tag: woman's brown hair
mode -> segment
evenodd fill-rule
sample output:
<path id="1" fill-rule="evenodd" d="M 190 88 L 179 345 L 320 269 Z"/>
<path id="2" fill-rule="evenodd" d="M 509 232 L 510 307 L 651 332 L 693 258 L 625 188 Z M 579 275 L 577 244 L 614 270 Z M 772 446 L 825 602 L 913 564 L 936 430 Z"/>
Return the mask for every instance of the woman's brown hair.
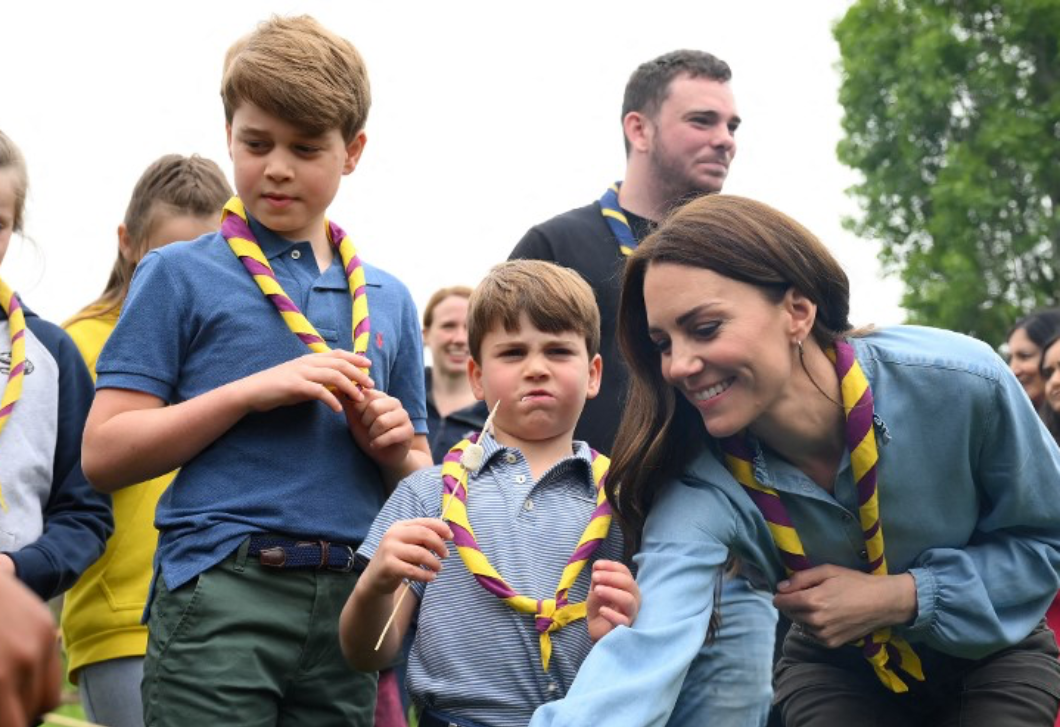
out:
<path id="1" fill-rule="evenodd" d="M 627 404 L 613 450 L 612 464 L 607 483 L 608 495 L 632 551 L 640 548 L 643 526 L 654 497 L 656 484 L 679 473 L 708 436 L 697 411 L 663 379 L 658 352 L 649 339 L 643 287 L 646 273 L 651 265 L 666 263 L 711 270 L 720 275 L 759 287 L 775 298 L 793 286 L 818 306 L 812 335 L 823 348 L 849 330 L 849 283 L 845 273 L 821 242 L 805 228 L 786 215 L 762 203 L 730 195 L 706 195 L 675 210 L 632 254 L 626 264 L 619 311 L 618 339 L 630 372 Z"/>

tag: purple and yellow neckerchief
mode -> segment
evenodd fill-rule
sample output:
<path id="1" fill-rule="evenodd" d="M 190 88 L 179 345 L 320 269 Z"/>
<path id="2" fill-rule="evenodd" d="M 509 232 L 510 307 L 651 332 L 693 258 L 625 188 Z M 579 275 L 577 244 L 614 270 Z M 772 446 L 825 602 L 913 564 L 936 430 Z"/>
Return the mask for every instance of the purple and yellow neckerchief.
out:
<path id="1" fill-rule="evenodd" d="M 491 565 L 477 543 L 467 512 L 468 480 L 467 471 L 460 462 L 463 451 L 480 438 L 477 434 L 456 444 L 443 459 L 442 473 L 443 485 L 442 507 L 453 533 L 453 541 L 465 565 L 481 586 L 518 612 L 535 615 L 535 628 L 539 634 L 542 664 L 547 673 L 552 649 L 550 633 L 587 616 L 586 602 L 572 604 L 567 601 L 568 593 L 590 558 L 608 534 L 612 516 L 604 486 L 610 463 L 608 458 L 592 450 L 592 472 L 596 490 L 596 508 L 561 576 L 554 598 L 538 599 L 518 594 Z"/>
<path id="2" fill-rule="evenodd" d="M 0 304 L 8 318 L 11 352 L 8 377 L 0 403 L 0 433 L 11 417 L 15 404 L 21 396 L 26 365 L 26 323 L 21 304 L 16 294 L 0 279 Z M 0 509 L 7 511 L 8 507 L 0 489 Z"/>
<path id="3" fill-rule="evenodd" d="M 232 197 L 226 204 L 223 211 L 221 232 L 234 252 L 267 298 L 271 300 L 291 331 L 314 352 L 325 352 L 331 350 L 313 326 L 284 291 L 249 226 L 244 206 L 239 197 Z M 352 241 L 337 224 L 324 220 L 328 239 L 338 251 L 342 261 L 353 301 L 352 308 L 353 352 L 362 355 L 367 352 L 370 327 L 364 270 Z"/>
<path id="4" fill-rule="evenodd" d="M 869 570 L 872 575 L 888 576 L 877 487 L 877 451 L 873 421 L 874 410 L 871 389 L 849 343 L 840 340 L 825 352 L 833 362 L 840 382 L 843 406 L 846 417 L 846 443 L 849 450 L 859 505 L 859 519 L 869 560 Z M 764 517 L 788 574 L 812 567 L 786 508 L 777 491 L 759 483 L 755 477 L 753 463 L 754 453 L 742 436 L 732 436 L 721 441 L 727 465 L 736 480 L 742 485 Z M 878 678 L 891 692 L 904 693 L 909 688 L 896 671 L 900 669 L 919 681 L 924 680 L 921 661 L 906 640 L 885 627 L 854 643 L 872 665 Z"/>
<path id="5" fill-rule="evenodd" d="M 622 181 L 617 181 L 607 189 L 599 201 L 601 211 L 619 246 L 620 251 L 623 256 L 629 256 L 638 245 L 626 216 L 619 204 L 619 191 Z"/>

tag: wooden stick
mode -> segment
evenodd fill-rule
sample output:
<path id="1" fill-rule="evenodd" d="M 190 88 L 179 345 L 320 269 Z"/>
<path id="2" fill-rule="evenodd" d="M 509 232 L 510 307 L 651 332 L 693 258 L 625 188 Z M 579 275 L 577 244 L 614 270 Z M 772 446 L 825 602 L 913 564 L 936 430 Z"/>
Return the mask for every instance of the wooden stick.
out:
<path id="1" fill-rule="evenodd" d="M 401 606 L 411 587 L 411 582 L 406 580 L 380 635 L 374 650 L 379 651 L 384 640 Z M 492 429 L 492 422 L 500 404 L 500 400 L 498 399 L 484 424 L 480 437 Z M 441 514 L 439 519 L 446 520 L 447 513 L 449 508 L 456 496 L 454 491 Z"/>

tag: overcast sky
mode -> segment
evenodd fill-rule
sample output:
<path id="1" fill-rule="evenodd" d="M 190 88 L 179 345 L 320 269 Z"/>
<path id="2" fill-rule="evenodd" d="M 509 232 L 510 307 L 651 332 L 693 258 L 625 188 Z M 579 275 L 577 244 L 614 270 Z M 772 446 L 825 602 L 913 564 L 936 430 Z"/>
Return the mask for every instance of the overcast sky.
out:
<path id="1" fill-rule="evenodd" d="M 0 272 L 42 316 L 60 322 L 99 294 L 117 252 L 116 231 L 135 181 L 149 163 L 164 153 L 198 153 L 218 161 L 230 176 L 218 89 L 224 52 L 231 42 L 272 13 L 310 13 L 355 44 L 367 60 L 373 93 L 365 156 L 332 205 L 331 216 L 350 233 L 363 258 L 401 277 L 421 308 L 435 288 L 460 283 L 473 284 L 495 263 L 504 259 L 529 226 L 597 198 L 625 169 L 619 112 L 625 81 L 639 63 L 682 46 L 710 51 L 730 63 L 741 125 L 736 156 L 724 191 L 760 199 L 790 214 L 820 236 L 842 263 L 852 281 L 852 323 L 901 323 L 900 283 L 880 276 L 876 245 L 842 230 L 840 218 L 857 210 L 844 191 L 857 177 L 834 159 L 842 108 L 836 102 L 838 49 L 829 30 L 850 4 L 847 0 L 714 2 L 442 2 L 284 2 L 58 3 L 0 2 L 0 61 L 4 79 L 0 102 L 0 127 L 25 151 L 32 180 L 26 230 L 33 243 L 14 241 Z"/>

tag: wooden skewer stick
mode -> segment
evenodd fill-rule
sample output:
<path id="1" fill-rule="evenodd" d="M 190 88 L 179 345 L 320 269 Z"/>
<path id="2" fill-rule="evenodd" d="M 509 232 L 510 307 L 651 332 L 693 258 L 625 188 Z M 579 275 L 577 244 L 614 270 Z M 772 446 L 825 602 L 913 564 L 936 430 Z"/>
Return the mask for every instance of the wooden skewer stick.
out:
<path id="1" fill-rule="evenodd" d="M 411 587 L 411 582 L 406 580 L 390 614 L 375 647 L 375 651 L 379 650 L 401 606 Z M 488 431 L 492 431 L 492 422 L 501 402 L 498 398 L 484 425 L 479 439 Z M 446 520 L 448 509 L 457 495 L 454 491 L 441 514 L 439 519 Z M 472 468 L 476 470 L 481 466 L 482 458 L 478 456 L 476 465 Z M 478 446 L 481 450 L 481 445 L 475 443 L 469 445 L 468 449 Z M 461 466 L 466 466 L 462 457 Z"/>

